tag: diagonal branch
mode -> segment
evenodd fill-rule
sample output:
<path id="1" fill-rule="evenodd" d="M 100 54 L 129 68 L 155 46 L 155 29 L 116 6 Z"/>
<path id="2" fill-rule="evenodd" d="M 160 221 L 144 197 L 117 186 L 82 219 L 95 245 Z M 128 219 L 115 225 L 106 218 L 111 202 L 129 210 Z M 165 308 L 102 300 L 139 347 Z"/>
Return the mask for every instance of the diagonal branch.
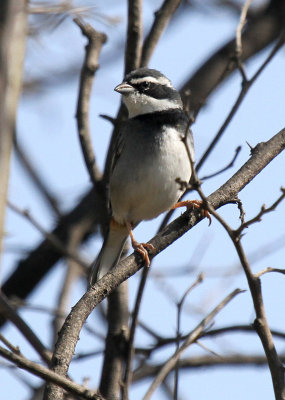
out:
<path id="1" fill-rule="evenodd" d="M 1 314 L 5 315 L 6 318 L 14 324 L 27 340 L 40 356 L 43 361 L 47 364 L 50 365 L 52 353 L 47 349 L 45 347 L 36 334 L 32 330 L 11 306 L 3 293 L 0 293 L 0 310 Z"/>
<path id="2" fill-rule="evenodd" d="M 142 51 L 141 61 L 140 63 L 141 67 L 146 67 L 148 64 L 154 50 L 164 30 L 168 24 L 171 18 L 179 6 L 182 0 L 164 0 L 164 1 L 160 9 L 155 12 L 155 19 L 152 26 L 150 31 L 144 41 Z"/>
<path id="3" fill-rule="evenodd" d="M 53 367 L 54 371 L 61 375 L 66 375 L 83 325 L 94 308 L 117 287 L 124 281 L 134 274 L 143 266 L 143 262 L 138 254 L 132 254 L 121 262 L 85 293 L 74 307 L 68 316 L 61 330 L 55 349 L 53 360 Z M 276 157 L 280 153 L 285 149 L 285 128 L 272 138 L 266 142 L 258 144 L 254 149 L 250 158 L 227 182 L 207 198 L 208 203 L 215 209 L 232 202 L 236 201 L 238 193 Z M 171 223 L 149 242 L 157 249 L 150 256 L 151 259 L 192 228 L 202 219 L 198 210 L 191 211 L 187 211 Z M 58 400 L 62 399 L 62 391 L 58 390 L 54 385 L 49 385 L 49 395 L 46 399 Z M 70 346 L 65 346 L 67 342 Z"/>
<path id="4" fill-rule="evenodd" d="M 34 362 L 29 360 L 21 355 L 16 354 L 9 351 L 2 347 L 0 347 L 0 355 L 4 358 L 10 361 L 18 366 L 18 367 L 30 372 L 35 375 L 47 381 L 49 381 L 61 386 L 63 388 L 69 392 L 80 397 L 81 398 L 89 400 L 104 400 L 101 396 L 94 393 L 88 390 L 84 387 L 73 382 L 67 378 L 59 375 L 43 366 Z"/>

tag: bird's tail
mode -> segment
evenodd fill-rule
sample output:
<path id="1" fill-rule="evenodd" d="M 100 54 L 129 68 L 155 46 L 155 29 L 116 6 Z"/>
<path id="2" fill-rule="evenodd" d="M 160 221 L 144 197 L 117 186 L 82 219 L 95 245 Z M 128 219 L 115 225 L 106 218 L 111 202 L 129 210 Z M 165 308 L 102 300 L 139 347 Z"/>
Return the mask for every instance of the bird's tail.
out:
<path id="1" fill-rule="evenodd" d="M 97 258 L 94 262 L 91 269 L 90 279 L 89 282 L 91 286 L 104 276 L 108 271 L 116 265 L 120 257 L 125 243 L 128 236 L 128 231 L 126 226 L 117 224 L 115 221 L 111 220 L 109 231 L 105 239 L 101 250 Z"/>

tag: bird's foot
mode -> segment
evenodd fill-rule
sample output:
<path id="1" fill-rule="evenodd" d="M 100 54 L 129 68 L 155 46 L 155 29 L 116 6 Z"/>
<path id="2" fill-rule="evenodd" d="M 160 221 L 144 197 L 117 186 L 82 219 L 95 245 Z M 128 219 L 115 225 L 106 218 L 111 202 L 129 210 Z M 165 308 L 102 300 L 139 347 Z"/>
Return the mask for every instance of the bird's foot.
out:
<path id="1" fill-rule="evenodd" d="M 172 208 L 173 209 L 174 209 L 185 206 L 187 209 L 191 209 L 195 208 L 196 209 L 200 209 L 201 215 L 204 219 L 205 216 L 209 221 L 209 225 L 210 227 L 212 220 L 209 211 L 205 208 L 202 200 L 185 200 L 187 201 L 182 201 L 175 204 Z"/>
<path id="2" fill-rule="evenodd" d="M 150 266 L 150 262 L 149 255 L 147 249 L 151 251 L 155 251 L 155 247 L 152 244 L 148 243 L 140 243 L 135 240 L 132 240 L 132 245 L 133 249 L 139 253 L 142 257 L 144 260 L 146 267 L 148 267 Z"/>
<path id="3" fill-rule="evenodd" d="M 134 250 L 138 252 L 142 257 L 144 260 L 146 266 L 149 267 L 150 265 L 150 261 L 147 249 L 151 251 L 155 251 L 155 247 L 152 244 L 148 243 L 140 243 L 136 241 L 133 234 L 132 227 L 130 223 L 127 223 L 126 225 L 131 239 L 131 243 Z"/>

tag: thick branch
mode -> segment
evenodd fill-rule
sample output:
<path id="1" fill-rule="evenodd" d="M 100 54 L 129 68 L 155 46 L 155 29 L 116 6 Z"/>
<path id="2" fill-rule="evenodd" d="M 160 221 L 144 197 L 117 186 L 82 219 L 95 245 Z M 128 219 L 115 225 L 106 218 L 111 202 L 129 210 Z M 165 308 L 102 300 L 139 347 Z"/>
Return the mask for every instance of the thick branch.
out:
<path id="1" fill-rule="evenodd" d="M 104 400 L 101 396 L 95 394 L 95 393 L 88 390 L 84 387 L 73 382 L 67 378 L 61 376 L 41 365 L 31 361 L 20 355 L 11 352 L 1 347 L 0 348 L 0 354 L 1 356 L 17 365 L 18 367 L 30 372 L 34 375 L 38 376 L 46 381 L 49 381 L 61 386 L 63 388 L 69 392 L 79 396 L 84 399 L 91 400 Z"/>
<path id="2" fill-rule="evenodd" d="M 128 16 L 127 39 L 125 51 L 125 74 L 139 67 L 140 63 L 141 54 L 142 28 L 142 0 L 128 0 Z"/>

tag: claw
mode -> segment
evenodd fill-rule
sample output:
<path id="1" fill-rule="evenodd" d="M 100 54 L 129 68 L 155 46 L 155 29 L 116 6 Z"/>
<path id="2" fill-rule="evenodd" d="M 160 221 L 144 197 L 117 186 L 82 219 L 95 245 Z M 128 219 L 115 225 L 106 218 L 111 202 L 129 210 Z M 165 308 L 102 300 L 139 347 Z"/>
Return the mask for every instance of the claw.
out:
<path id="1" fill-rule="evenodd" d="M 201 215 L 204 219 L 205 216 L 209 221 L 209 225 L 210 227 L 212 220 L 209 211 L 205 208 L 203 206 L 203 201 L 199 200 L 185 200 L 187 201 L 182 201 L 175 204 L 172 208 L 173 209 L 174 209 L 185 206 L 187 207 L 187 209 L 193 208 L 200 209 Z"/>
<path id="2" fill-rule="evenodd" d="M 150 265 L 150 261 L 147 249 L 148 249 L 151 251 L 155 251 L 155 247 L 152 244 L 148 243 L 140 243 L 135 240 L 134 237 L 131 226 L 130 224 L 127 224 L 127 229 L 128 229 L 131 240 L 131 242 L 133 249 L 139 253 L 142 257 L 144 260 L 146 266 L 149 267 Z"/>
<path id="3" fill-rule="evenodd" d="M 139 243 L 135 241 L 133 243 L 132 241 L 132 246 L 134 249 L 136 251 L 141 255 L 144 260 L 146 267 L 149 267 L 150 265 L 150 261 L 149 257 L 148 252 L 146 249 L 146 243 Z"/>

